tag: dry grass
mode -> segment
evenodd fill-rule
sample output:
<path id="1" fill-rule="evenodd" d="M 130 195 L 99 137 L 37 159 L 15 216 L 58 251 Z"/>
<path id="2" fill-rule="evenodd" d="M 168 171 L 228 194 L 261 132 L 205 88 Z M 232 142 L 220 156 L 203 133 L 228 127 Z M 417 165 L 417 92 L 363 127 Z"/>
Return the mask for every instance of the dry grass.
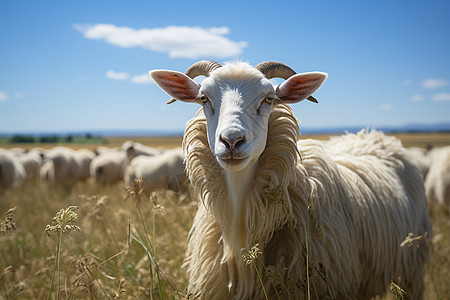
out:
<path id="1" fill-rule="evenodd" d="M 72 205 L 79 206 L 77 224 L 81 230 L 65 235 L 61 246 L 59 275 L 60 283 L 55 280 L 52 297 L 58 292 L 60 299 L 193 299 L 198 296 L 186 291 L 187 281 L 185 271 L 182 267 L 187 236 L 197 207 L 188 194 L 180 195 L 166 191 L 156 194 L 156 198 L 149 195 L 141 195 L 139 202 L 133 200 L 120 184 L 99 189 L 89 182 L 79 184 L 71 191 L 62 190 L 43 183 L 31 182 L 0 194 L 1 233 L 0 238 L 0 299 L 45 299 L 49 293 L 57 251 L 58 240 L 55 234 L 47 236 L 45 232 L 46 226 L 51 223 L 57 212 Z M 450 215 L 433 204 L 430 208 L 433 225 L 433 252 L 426 276 L 426 299 L 450 299 Z M 401 137 L 408 146 L 424 145 L 424 139 L 420 140 L 416 136 L 406 135 Z M 450 135 L 442 136 L 430 136 L 426 140 L 448 145 Z M 161 146 L 177 145 L 182 141 L 169 137 Z M 131 139 L 149 145 L 154 145 L 144 140 Z M 390 293 L 385 299 L 395 299 Z M 115 143 L 120 144 L 124 141 L 117 139 Z"/>

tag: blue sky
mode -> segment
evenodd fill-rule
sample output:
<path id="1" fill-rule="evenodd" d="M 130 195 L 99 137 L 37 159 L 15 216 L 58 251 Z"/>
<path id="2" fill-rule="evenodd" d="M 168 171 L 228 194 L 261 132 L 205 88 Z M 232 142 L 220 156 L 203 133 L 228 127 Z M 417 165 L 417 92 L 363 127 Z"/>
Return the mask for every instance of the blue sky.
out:
<path id="1" fill-rule="evenodd" d="M 269 59 L 286 63 L 298 72 L 323 71 L 329 74 L 327 81 L 315 95 L 320 104 L 304 102 L 293 105 L 295 113 L 305 128 L 360 126 L 365 127 L 398 126 L 413 123 L 450 122 L 450 1 L 229 1 L 91 1 L 61 1 L 1 0 L 0 5 L 0 132 L 17 133 L 44 131 L 55 132 L 107 130 L 157 130 L 180 131 L 200 107 L 180 102 L 166 106 L 169 96 L 148 79 L 147 71 L 158 68 L 184 71 L 198 59 L 212 59 L 221 63 L 238 59 L 254 65 Z"/>

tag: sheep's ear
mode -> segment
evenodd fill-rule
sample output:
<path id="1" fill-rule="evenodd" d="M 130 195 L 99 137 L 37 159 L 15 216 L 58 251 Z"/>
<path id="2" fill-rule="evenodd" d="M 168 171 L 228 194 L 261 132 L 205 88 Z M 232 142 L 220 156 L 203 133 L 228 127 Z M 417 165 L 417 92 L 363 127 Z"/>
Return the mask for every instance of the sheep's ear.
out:
<path id="1" fill-rule="evenodd" d="M 149 71 L 150 75 L 155 82 L 167 93 L 172 97 L 177 100 L 188 102 L 197 102 L 200 88 L 200 85 L 184 74 L 179 72 L 173 71 L 159 70 Z"/>
<path id="2" fill-rule="evenodd" d="M 312 97 L 310 97 L 323 83 L 327 77 L 327 73 L 317 72 L 312 72 L 308 73 L 305 73 L 293 75 L 284 82 L 277 87 L 276 91 L 276 95 L 282 102 L 287 103 L 296 103 L 305 99 L 307 99 L 313 102 L 318 102 Z"/>

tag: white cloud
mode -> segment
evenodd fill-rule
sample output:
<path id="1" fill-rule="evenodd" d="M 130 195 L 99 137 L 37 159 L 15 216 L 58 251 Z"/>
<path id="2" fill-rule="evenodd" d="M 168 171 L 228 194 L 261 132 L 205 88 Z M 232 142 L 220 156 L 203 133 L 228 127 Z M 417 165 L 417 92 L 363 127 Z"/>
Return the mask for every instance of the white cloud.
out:
<path id="1" fill-rule="evenodd" d="M 450 101 L 450 93 L 439 93 L 441 94 L 437 94 L 433 96 L 432 100 L 434 101 L 441 102 L 445 102 Z"/>
<path id="2" fill-rule="evenodd" d="M 422 82 L 422 87 L 426 88 L 427 89 L 432 89 L 442 87 L 447 85 L 447 81 L 443 79 L 427 79 L 423 81 Z"/>
<path id="3" fill-rule="evenodd" d="M 385 111 L 389 111 L 393 109 L 392 105 L 388 104 L 382 104 L 380 107 L 381 110 Z"/>
<path id="4" fill-rule="evenodd" d="M 411 99 L 413 102 L 417 102 L 425 100 L 425 97 L 424 96 L 419 94 L 416 94 L 412 96 Z"/>
<path id="5" fill-rule="evenodd" d="M 407 86 L 411 85 L 411 81 L 408 79 L 404 79 L 402 82 L 403 85 Z"/>
<path id="6" fill-rule="evenodd" d="M 106 77 L 111 79 L 118 80 L 125 80 L 129 78 L 129 74 L 124 72 L 116 72 L 112 70 L 110 70 L 105 73 Z"/>
<path id="7" fill-rule="evenodd" d="M 224 36 L 230 32 L 229 27 L 216 27 L 208 28 L 181 26 L 170 26 L 163 28 L 150 28 L 136 29 L 128 27 L 118 27 L 112 24 L 96 24 L 94 25 L 74 25 L 74 28 L 84 34 L 85 37 L 89 39 L 102 40 L 113 45 L 125 48 L 139 47 L 153 51 L 167 53 L 172 58 L 189 58 L 194 59 L 210 57 L 226 57 L 235 56 L 241 54 L 243 49 L 249 45 L 246 41 L 235 42 Z"/>
<path id="8" fill-rule="evenodd" d="M 0 102 L 5 102 L 7 101 L 9 97 L 7 93 L 0 91 Z"/>
<path id="9" fill-rule="evenodd" d="M 142 84 L 149 84 L 153 83 L 153 81 L 149 75 L 150 74 L 144 73 L 144 74 L 132 76 L 131 80 L 133 83 Z"/>

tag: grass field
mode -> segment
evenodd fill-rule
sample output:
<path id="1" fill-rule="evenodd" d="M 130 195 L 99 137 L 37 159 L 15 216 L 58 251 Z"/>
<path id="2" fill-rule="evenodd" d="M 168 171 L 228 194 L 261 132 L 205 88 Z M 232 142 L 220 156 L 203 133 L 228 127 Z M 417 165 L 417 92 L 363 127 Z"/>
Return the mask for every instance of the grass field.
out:
<path id="1" fill-rule="evenodd" d="M 186 293 L 187 277 L 182 266 L 187 235 L 197 207 L 188 194 L 178 194 L 163 190 L 153 195 L 143 195 L 137 200 L 124 190 L 122 184 L 98 189 L 90 182 L 80 183 L 71 190 L 64 190 L 32 180 L 22 186 L 0 193 L 0 217 L 11 208 L 16 207 L 11 221 L 8 217 L 2 218 L 0 241 L 0 299 L 47 299 L 51 290 L 51 299 L 194 299 Z M 434 204 L 430 208 L 433 225 L 433 251 L 426 277 L 426 299 L 450 299 L 450 216 Z M 399 136 L 406 146 L 424 146 L 430 143 L 437 145 L 450 145 L 450 134 L 420 135 L 403 134 Z M 109 138 L 107 147 L 119 146 L 126 140 L 137 141 L 149 146 L 174 147 L 181 145 L 181 137 L 152 139 L 146 138 Z M 52 220 L 58 211 L 76 205 L 77 223 L 69 211 L 66 218 L 58 218 L 59 225 L 70 231 L 63 234 Z M 52 231 L 45 232 L 47 225 L 54 226 Z M 88 145 L 71 145 L 74 148 L 84 148 Z M 393 299 L 392 295 L 388 294 L 385 299 Z M 328 136 L 313 136 L 324 139 Z M 40 146 L 33 143 L 30 147 Z M 19 145 L 7 145 L 14 148 Z"/>

